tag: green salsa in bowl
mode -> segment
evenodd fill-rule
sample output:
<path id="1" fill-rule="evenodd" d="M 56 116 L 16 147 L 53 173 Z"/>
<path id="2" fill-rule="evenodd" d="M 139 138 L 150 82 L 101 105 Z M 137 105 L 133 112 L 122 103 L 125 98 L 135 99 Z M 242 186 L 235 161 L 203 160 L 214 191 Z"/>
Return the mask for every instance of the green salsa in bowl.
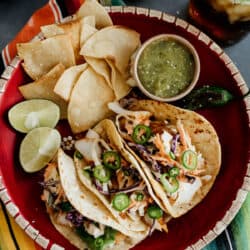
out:
<path id="1" fill-rule="evenodd" d="M 167 34 L 163 34 L 154 37 L 145 42 L 138 51 L 135 57 L 133 65 L 133 74 L 139 88 L 148 96 L 153 99 L 161 101 L 169 101 L 167 102 L 175 101 L 182 98 L 190 92 L 198 81 L 200 70 L 200 61 L 197 53 L 193 46 L 185 39 L 179 36 Z"/>

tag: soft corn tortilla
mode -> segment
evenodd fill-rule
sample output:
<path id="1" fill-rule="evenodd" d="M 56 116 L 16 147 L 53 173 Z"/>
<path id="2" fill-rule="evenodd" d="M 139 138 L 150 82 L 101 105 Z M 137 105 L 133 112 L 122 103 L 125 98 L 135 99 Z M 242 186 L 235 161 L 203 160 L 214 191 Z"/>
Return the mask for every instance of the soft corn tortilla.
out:
<path id="1" fill-rule="evenodd" d="M 147 234 L 147 231 L 138 233 L 132 232 L 128 230 L 118 223 L 116 221 L 113 216 L 98 199 L 94 196 L 92 192 L 81 183 L 78 178 L 77 171 L 75 167 L 73 159 L 64 153 L 63 149 L 59 149 L 58 154 L 58 165 L 61 182 L 63 189 L 68 200 L 75 209 L 85 217 L 90 219 L 101 223 L 105 225 L 113 228 L 123 234 L 128 236 L 124 242 L 123 241 L 124 245 L 120 245 L 119 247 L 122 247 L 122 249 L 127 249 L 145 238 Z M 120 249 L 116 245 L 114 249 Z"/>
<path id="2" fill-rule="evenodd" d="M 102 59 L 108 59 L 113 61 L 115 66 L 120 72 L 121 74 L 126 75 L 129 67 L 130 58 L 140 44 L 140 35 L 135 31 L 126 27 L 122 26 L 114 25 L 100 30 L 92 35 L 85 43 L 81 49 L 80 54 L 84 56 L 87 56 Z"/>
<path id="3" fill-rule="evenodd" d="M 31 83 L 26 84 L 19 87 L 19 90 L 24 98 L 27 99 L 44 99 L 49 100 L 55 103 L 59 106 L 60 110 L 60 118 L 62 119 L 67 118 L 67 102 L 66 102 L 58 95 L 54 92 L 54 88 L 58 80 L 63 73 L 65 69 L 64 65 L 63 64 L 59 64 L 54 67 L 46 74 L 43 76 L 38 80 Z"/>
<path id="4" fill-rule="evenodd" d="M 89 249 L 87 244 L 69 227 L 64 226 L 57 223 L 53 217 L 53 215 L 50 215 L 50 219 L 52 223 L 58 232 L 64 236 L 70 243 L 79 249 L 83 250 L 88 249 Z M 141 240 L 136 239 L 128 237 L 126 237 L 125 240 L 121 241 L 120 242 L 106 248 L 103 249 L 111 249 L 112 246 L 112 250 L 126 250 L 130 249 L 141 241 Z"/>
<path id="5" fill-rule="evenodd" d="M 112 21 L 109 15 L 103 6 L 100 4 L 95 0 L 85 0 L 76 14 L 77 18 L 83 17 L 90 16 L 90 15 L 95 16 L 96 20 L 96 27 L 99 29 L 104 27 L 113 25 Z"/>
<path id="6" fill-rule="evenodd" d="M 138 171 L 145 183 L 152 198 L 157 202 L 160 207 L 161 205 L 159 201 L 154 193 L 148 180 L 140 167 L 138 163 L 135 159 L 125 148 L 122 140 L 118 133 L 114 124 L 111 120 L 105 119 L 98 124 L 93 130 L 106 142 L 114 146 L 119 153 L 138 170 Z M 79 178 L 84 185 L 93 193 L 97 196 L 104 205 L 111 213 L 116 219 L 118 223 L 126 228 L 131 231 L 137 232 L 141 231 L 145 232 L 149 229 L 148 225 L 141 220 L 139 215 L 137 220 L 133 220 L 127 217 L 126 219 L 123 218 L 118 211 L 117 211 L 111 206 L 109 202 L 96 188 L 85 175 L 82 174 L 82 169 L 88 164 L 83 160 L 78 160 L 76 157 L 75 163 Z"/>
<path id="7" fill-rule="evenodd" d="M 49 215 L 51 222 L 59 233 L 65 237 L 70 243 L 79 249 L 87 249 L 88 247 L 86 243 L 82 240 L 80 238 L 74 231 L 72 228 L 66 226 L 60 225 L 62 224 L 57 223 L 56 219 L 52 213 L 49 214 Z"/>
<path id="8" fill-rule="evenodd" d="M 200 202 L 202 201 L 213 185 L 213 184 L 220 169 L 221 161 L 221 148 L 218 136 L 212 125 L 203 117 L 197 113 L 179 108 L 169 104 L 148 100 L 143 100 L 139 101 L 136 101 L 131 104 L 129 108 L 134 111 L 147 111 L 151 112 L 156 120 L 167 120 L 174 125 L 179 119 L 190 135 L 191 140 L 197 151 L 201 153 L 204 159 L 204 166 L 205 172 L 202 176 L 208 175 L 212 176 L 210 180 L 202 180 L 202 186 L 195 194 L 190 202 L 176 205 L 170 203 L 162 186 L 155 179 L 146 163 L 142 160 L 127 146 L 126 147 L 137 159 L 146 175 L 149 179 L 153 189 L 165 208 L 165 211 L 174 217 L 178 217 L 184 214 Z"/>
<path id="9" fill-rule="evenodd" d="M 38 41 L 26 43 L 21 43 L 17 44 L 17 51 L 20 58 L 24 60 L 23 67 L 26 72 L 33 80 L 37 80 L 47 73 L 55 66 L 60 63 L 61 63 L 67 68 L 71 66 L 75 65 L 75 59 L 74 52 L 71 40 L 68 35 L 59 35 L 48 38 L 42 41 Z"/>
<path id="10" fill-rule="evenodd" d="M 68 120 L 72 130 L 75 133 L 79 133 L 85 131 L 106 117 L 110 116 L 111 112 L 107 106 L 108 103 L 115 99 L 113 91 L 108 85 L 102 76 L 99 75 L 89 67 L 82 73 L 74 87 L 72 91 L 71 96 L 69 103 L 68 110 Z"/>
<path id="11" fill-rule="evenodd" d="M 122 250 L 126 250 L 131 248 L 138 243 L 143 240 L 146 236 L 145 234 L 135 234 L 126 230 L 116 222 L 112 216 L 95 196 L 79 182 L 77 176 L 72 158 L 65 154 L 62 149 L 59 149 L 58 154 L 58 165 L 62 186 L 64 190 L 66 196 L 69 201 L 73 207 L 85 217 L 91 220 L 96 221 L 105 225 L 111 227 L 120 232 L 124 235 L 124 239 L 118 243 L 116 242 L 112 247 L 112 249 Z M 64 226 L 58 223 L 53 213 L 50 212 L 49 215 L 52 223 L 60 234 L 62 234 L 71 244 L 80 249 L 88 249 L 87 244 L 75 233 L 73 229 L 67 226 Z M 46 210 L 49 210 L 48 206 Z"/>

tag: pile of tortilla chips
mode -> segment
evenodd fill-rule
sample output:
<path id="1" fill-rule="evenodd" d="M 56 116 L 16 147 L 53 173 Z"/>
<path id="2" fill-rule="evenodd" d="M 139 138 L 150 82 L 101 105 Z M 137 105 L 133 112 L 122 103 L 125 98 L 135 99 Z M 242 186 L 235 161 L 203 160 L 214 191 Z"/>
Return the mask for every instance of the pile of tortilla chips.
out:
<path id="1" fill-rule="evenodd" d="M 111 111 L 107 107 L 108 103 L 122 98 L 128 94 L 130 90 L 130 86 L 126 83 L 129 78 L 129 68 L 130 58 L 140 44 L 140 35 L 135 31 L 123 26 L 113 25 L 112 21 L 105 9 L 94 0 L 86 0 L 77 13 L 73 16 L 72 20 L 65 23 L 55 24 L 40 27 L 45 39 L 40 41 L 18 44 L 17 47 L 19 57 L 23 60 L 23 66 L 26 72 L 34 82 L 22 85 L 19 89 L 25 99 L 32 99 L 36 98 L 47 99 L 52 101 L 59 105 L 61 112 L 61 119 L 68 119 L 71 128 L 74 133 L 83 132 L 94 125 L 101 120 L 109 116 Z"/>

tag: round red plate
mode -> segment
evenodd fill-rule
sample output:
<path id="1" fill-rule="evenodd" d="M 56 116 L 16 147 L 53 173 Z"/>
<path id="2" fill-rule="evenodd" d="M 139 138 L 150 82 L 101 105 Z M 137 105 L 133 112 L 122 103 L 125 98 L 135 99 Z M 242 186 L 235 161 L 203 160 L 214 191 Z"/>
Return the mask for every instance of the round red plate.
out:
<path id="1" fill-rule="evenodd" d="M 184 21 L 157 11 L 129 7 L 125 8 L 118 7 L 110 9 L 111 16 L 115 24 L 125 25 L 140 32 L 142 41 L 148 38 L 161 33 L 171 33 L 181 35 L 192 43 L 197 50 L 201 60 L 201 72 L 198 85 L 211 84 L 223 87 L 232 92 L 239 99 L 223 107 L 200 111 L 214 126 L 218 134 L 222 148 L 222 164 L 220 172 L 212 189 L 202 202 L 188 213 L 180 218 L 172 220 L 169 224 L 169 234 L 156 232 L 136 247 L 137 250 L 182 249 L 197 243 L 200 239 L 207 239 L 207 243 L 217 235 L 209 230 L 215 229 L 218 222 L 222 220 L 226 213 L 231 211 L 236 201 L 236 211 L 244 199 L 239 199 L 245 191 L 243 184 L 247 169 L 247 164 L 249 160 L 250 141 L 249 134 L 249 120 L 247 112 L 246 101 L 240 99 L 247 90 L 245 83 L 237 69 L 224 52 L 204 34 Z M 18 86 L 28 81 L 27 77 L 19 64 L 13 71 L 10 78 L 6 84 L 4 93 L 0 95 L 0 129 L 1 133 L 0 142 L 1 155 L 0 160 L 0 191 L 1 197 L 10 209 L 13 215 L 19 223 L 25 218 L 26 222 L 22 226 L 39 242 L 49 249 L 54 243 L 69 249 L 75 249 L 58 233 L 50 222 L 43 203 L 40 199 L 42 189 L 39 184 L 42 179 L 42 173 L 28 174 L 23 171 L 18 160 L 18 149 L 23 135 L 15 132 L 8 123 L 7 114 L 9 107 L 23 99 L 18 91 Z M 16 205 L 17 210 L 14 209 L 13 204 Z"/>

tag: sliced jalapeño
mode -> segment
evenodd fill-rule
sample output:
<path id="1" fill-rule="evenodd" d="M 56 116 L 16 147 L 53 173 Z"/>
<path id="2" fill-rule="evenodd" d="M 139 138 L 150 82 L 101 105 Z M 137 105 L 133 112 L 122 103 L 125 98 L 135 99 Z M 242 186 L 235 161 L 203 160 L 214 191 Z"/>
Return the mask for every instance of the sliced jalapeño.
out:
<path id="1" fill-rule="evenodd" d="M 142 201 L 144 198 L 144 194 L 142 193 L 137 193 L 136 195 L 136 199 L 135 197 L 136 201 Z"/>
<path id="2" fill-rule="evenodd" d="M 161 175 L 160 180 L 163 186 L 167 193 L 171 194 L 177 191 L 179 187 L 179 183 L 177 179 L 174 177 L 172 177 L 168 174 L 170 173 L 166 173 Z"/>
<path id="3" fill-rule="evenodd" d="M 111 171 L 109 169 L 102 165 L 99 165 L 95 166 L 93 171 L 94 177 L 98 180 L 103 183 L 107 183 L 110 180 L 111 176 Z"/>
<path id="4" fill-rule="evenodd" d="M 190 150 L 187 150 L 183 152 L 182 157 L 182 163 L 185 168 L 190 170 L 194 170 L 197 166 L 197 163 L 198 159 L 197 155 L 194 151 Z"/>
<path id="5" fill-rule="evenodd" d="M 136 126 L 135 127 L 133 131 L 132 138 L 135 143 L 140 144 L 144 144 L 150 139 L 151 135 L 151 131 L 150 127 L 147 126 L 142 124 L 140 124 Z"/>
<path id="6" fill-rule="evenodd" d="M 148 207 L 147 212 L 148 216 L 153 219 L 158 219 L 162 217 L 163 215 L 163 211 L 156 205 L 152 205 Z"/>
<path id="7" fill-rule="evenodd" d="M 130 202 L 130 200 L 127 194 L 123 193 L 120 193 L 115 195 L 112 201 L 112 205 L 114 209 L 120 212 L 124 210 L 129 206 Z"/>
<path id="8" fill-rule="evenodd" d="M 108 151 L 104 152 L 102 157 L 104 166 L 110 169 L 116 170 L 120 168 L 121 166 L 121 158 L 119 154 L 117 152 L 113 151 Z"/>
<path id="9" fill-rule="evenodd" d="M 170 177 L 174 177 L 178 176 L 180 172 L 179 168 L 175 167 L 172 167 L 169 171 L 169 175 Z"/>

